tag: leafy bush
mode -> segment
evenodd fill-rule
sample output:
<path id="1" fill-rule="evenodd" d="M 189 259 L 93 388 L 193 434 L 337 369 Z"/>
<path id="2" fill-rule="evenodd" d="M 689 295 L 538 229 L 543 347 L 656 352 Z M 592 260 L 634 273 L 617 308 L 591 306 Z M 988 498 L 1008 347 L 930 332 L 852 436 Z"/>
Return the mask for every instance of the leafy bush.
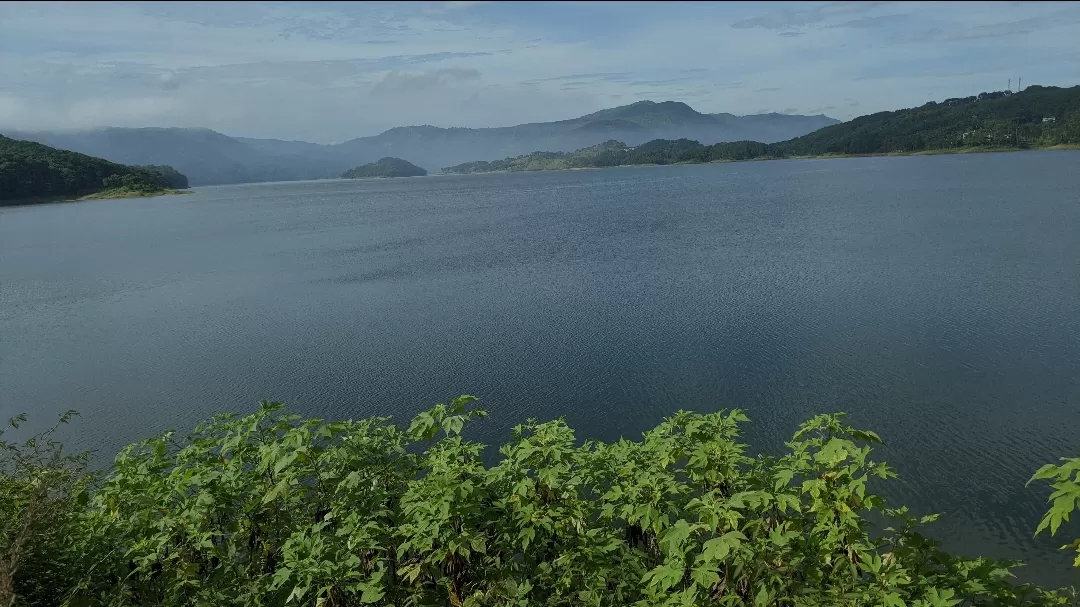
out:
<path id="1" fill-rule="evenodd" d="M 0 431 L 0 606 L 23 604 L 57 605 L 64 599 L 62 589 L 69 587 L 82 565 L 82 552 L 76 545 L 88 518 L 88 492 L 92 479 L 86 472 L 86 455 L 65 455 L 61 445 L 51 438 L 58 426 L 69 421 L 73 412 L 62 415 L 56 425 L 20 443 L 3 440 L 4 431 Z M 10 429 L 17 429 L 25 417 L 21 415 L 9 421 Z"/>
<path id="2" fill-rule="evenodd" d="M 58 517 L 80 568 L 59 567 L 51 596 L 22 594 L 40 583 L 50 562 L 65 555 L 41 550 L 15 576 L 15 589 L 30 604 L 92 605 L 299 605 L 608 606 L 847 606 L 1071 605 L 1064 595 L 1010 582 L 1013 563 L 948 555 L 918 530 L 935 517 L 913 518 L 904 508 L 890 509 L 872 487 L 895 476 L 888 466 L 871 458 L 877 435 L 846 426 L 841 415 L 819 415 L 801 426 L 782 457 L 750 457 L 739 440 L 742 411 L 697 414 L 680 411 L 636 441 L 580 443 L 563 420 L 518 425 L 496 464 L 484 465 L 483 446 L 462 436 L 469 421 L 484 415 L 467 395 L 418 415 L 406 429 L 383 417 L 330 423 L 284 414 L 280 404 L 266 403 L 250 416 L 222 415 L 207 421 L 184 442 L 169 433 L 124 448 L 84 508 L 81 497 L 59 500 Z M 64 546 L 43 535 L 44 546 Z"/>
<path id="3" fill-rule="evenodd" d="M 1068 522 L 1072 513 L 1080 506 L 1080 458 L 1062 458 L 1060 465 L 1048 464 L 1039 469 L 1029 482 L 1036 480 L 1050 480 L 1055 491 L 1049 497 L 1050 507 L 1037 528 L 1036 535 L 1044 530 L 1049 529 L 1052 536 L 1056 534 L 1062 522 Z M 1060 547 L 1064 549 L 1073 549 L 1078 553 L 1073 565 L 1080 568 L 1080 537 L 1070 543 Z"/>

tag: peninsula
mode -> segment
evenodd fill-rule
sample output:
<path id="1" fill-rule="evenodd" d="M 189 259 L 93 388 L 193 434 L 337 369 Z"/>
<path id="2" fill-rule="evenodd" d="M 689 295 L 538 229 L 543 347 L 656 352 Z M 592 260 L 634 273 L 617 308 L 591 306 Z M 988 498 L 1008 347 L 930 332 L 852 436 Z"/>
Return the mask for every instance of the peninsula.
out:
<path id="1" fill-rule="evenodd" d="M 55 148 L 34 142 L 13 139 L 0 135 L 0 206 L 79 200 L 140 197 L 179 193 L 188 187 L 187 177 L 168 166 L 159 165 L 145 166 L 131 166 L 114 163 L 92 156 Z"/>

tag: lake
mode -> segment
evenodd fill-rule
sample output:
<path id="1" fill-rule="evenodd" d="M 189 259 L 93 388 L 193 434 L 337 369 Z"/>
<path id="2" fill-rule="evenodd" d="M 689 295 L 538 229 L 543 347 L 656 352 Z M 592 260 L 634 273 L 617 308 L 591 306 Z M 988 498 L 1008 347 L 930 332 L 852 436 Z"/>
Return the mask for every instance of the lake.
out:
<path id="1" fill-rule="evenodd" d="M 1051 583 L 1080 582 L 1057 538 L 1032 538 L 1049 488 L 1023 485 L 1038 466 L 1080 450 L 1080 152 L 1026 153 L 792 161 L 357 181 L 300 182 L 196 188 L 194 195 L 0 209 L 0 416 L 26 411 L 40 423 L 71 407 L 82 413 L 65 440 L 109 455 L 124 444 L 172 428 L 182 431 L 217 411 L 252 412 L 261 398 L 285 401 L 295 412 L 332 419 L 388 414 L 400 419 L 461 393 L 477 394 L 491 414 L 472 435 L 498 445 L 521 419 L 565 416 L 581 438 L 635 437 L 679 408 L 707 411 L 738 406 L 748 412 L 747 440 L 755 449 L 778 450 L 800 422 L 818 412 L 847 411 L 854 425 L 878 431 L 888 445 L 879 451 L 902 475 L 885 493 L 923 513 L 943 513 L 932 529 L 954 551 L 1029 560 L 1022 578 Z"/>

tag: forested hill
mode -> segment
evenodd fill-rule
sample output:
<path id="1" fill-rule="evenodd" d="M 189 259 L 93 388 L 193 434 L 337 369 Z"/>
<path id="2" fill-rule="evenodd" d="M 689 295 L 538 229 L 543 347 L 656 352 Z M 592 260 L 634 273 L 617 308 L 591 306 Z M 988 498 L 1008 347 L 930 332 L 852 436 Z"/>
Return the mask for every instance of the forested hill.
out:
<path id="1" fill-rule="evenodd" d="M 342 178 L 387 178 L 421 176 L 428 175 L 426 170 L 400 158 L 384 157 L 378 161 L 360 166 L 347 171 L 342 174 Z"/>
<path id="2" fill-rule="evenodd" d="M 704 145 L 691 139 L 655 140 L 631 148 L 615 140 L 570 152 L 539 152 L 498 161 L 465 163 L 443 169 L 449 173 L 464 173 L 598 167 L 643 164 L 666 164 L 831 155 L 848 155 L 970 150 L 1001 148 L 1037 148 L 1080 143 L 1080 86 L 1068 88 L 1032 86 L 1019 93 L 998 92 L 928 103 L 920 107 L 872 114 L 820 129 L 807 135 L 776 143 L 741 141 Z"/>
<path id="3" fill-rule="evenodd" d="M 1019 93 L 997 92 L 927 103 L 920 107 L 867 115 L 774 145 L 785 155 L 862 154 L 902 152 L 983 146 L 1042 147 L 1065 143 L 1080 143 L 1080 85 L 1069 88 L 1031 86 Z"/>
<path id="4" fill-rule="evenodd" d="M 152 193 L 170 188 L 182 189 L 188 187 L 187 178 L 169 166 L 131 166 L 114 163 L 88 155 L 54 148 L 38 143 L 13 139 L 0 135 L 0 205 L 42 199 L 93 194 L 106 190 L 122 190 L 128 192 Z"/>

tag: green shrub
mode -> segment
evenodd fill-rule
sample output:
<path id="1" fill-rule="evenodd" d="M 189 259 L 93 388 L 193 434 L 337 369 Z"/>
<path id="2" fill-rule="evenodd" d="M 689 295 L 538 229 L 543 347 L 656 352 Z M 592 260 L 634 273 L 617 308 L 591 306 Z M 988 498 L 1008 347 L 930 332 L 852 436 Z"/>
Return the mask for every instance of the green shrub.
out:
<path id="1" fill-rule="evenodd" d="M 40 601 L 26 594 L 27 604 L 56 604 L 57 592 L 71 605 L 282 605 L 623 606 L 838 606 L 1069 605 L 1069 597 L 1011 581 L 1012 562 L 952 556 L 919 531 L 935 517 L 912 518 L 904 508 L 892 509 L 872 489 L 895 475 L 888 466 L 871 458 L 877 435 L 847 426 L 840 415 L 820 415 L 802 425 L 781 457 L 750 457 L 739 440 L 742 411 L 697 414 L 680 411 L 636 441 L 580 443 L 563 420 L 518 425 L 494 466 L 484 465 L 483 446 L 462 436 L 469 421 L 484 415 L 464 396 L 419 415 L 405 428 L 383 418 L 331 423 L 284 414 L 280 404 L 265 403 L 252 416 L 215 416 L 182 442 L 170 433 L 124 448 L 86 506 L 78 496 L 60 508 L 78 567 L 60 567 L 52 596 Z M 39 584 L 37 568 L 16 571 L 16 593 Z M 49 563 L 46 550 L 34 562 Z"/>
<path id="2" fill-rule="evenodd" d="M 65 455 L 61 445 L 52 438 L 58 426 L 69 421 L 73 412 L 62 415 L 56 425 L 20 443 L 4 440 L 4 431 L 0 431 L 0 606 L 23 604 L 56 605 L 64 601 L 65 591 L 86 563 L 81 541 L 91 513 L 87 510 L 88 492 L 93 478 L 86 473 L 86 455 Z M 10 429 L 17 429 L 25 416 L 19 416 L 9 421 Z"/>
<path id="3" fill-rule="evenodd" d="M 1054 491 L 1049 498 L 1050 507 L 1037 528 L 1036 535 L 1049 528 L 1051 536 L 1056 534 L 1062 522 L 1068 522 L 1072 513 L 1080 506 L 1080 458 L 1061 458 L 1062 465 L 1048 464 L 1039 469 L 1028 483 L 1037 480 L 1051 480 Z M 1064 549 L 1074 549 L 1077 555 L 1073 565 L 1080 568 L 1080 537 L 1070 543 L 1060 547 Z"/>

